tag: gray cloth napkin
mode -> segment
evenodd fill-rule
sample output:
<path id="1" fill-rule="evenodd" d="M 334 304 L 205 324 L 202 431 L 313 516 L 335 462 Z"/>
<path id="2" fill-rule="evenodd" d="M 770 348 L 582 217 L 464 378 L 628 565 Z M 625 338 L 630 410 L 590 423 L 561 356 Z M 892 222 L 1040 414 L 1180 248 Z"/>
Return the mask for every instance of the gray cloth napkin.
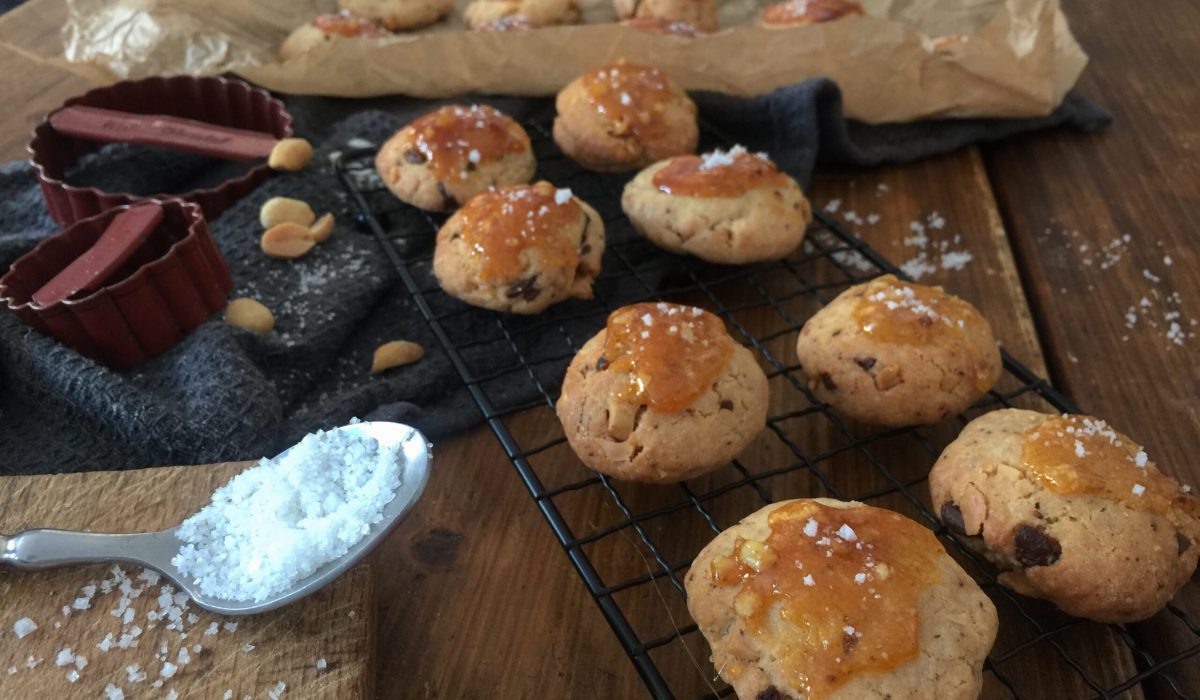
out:
<path id="1" fill-rule="evenodd" d="M 270 455 L 312 430 L 346 423 L 351 417 L 409 422 L 434 438 L 460 431 L 482 419 L 454 370 L 373 239 L 355 226 L 355 211 L 334 177 L 328 156 L 356 138 L 379 144 L 401 126 L 440 103 L 404 98 L 359 101 L 297 97 L 288 101 L 299 133 L 318 144 L 314 165 L 300 172 L 276 175 L 209 225 L 232 271 L 234 296 L 254 296 L 275 312 L 276 332 L 266 336 L 230 327 L 217 315 L 168 352 L 126 372 L 112 371 L 28 328 L 7 311 L 0 311 L 0 474 L 27 474 L 203 463 Z M 749 100 L 698 94 L 702 118 L 733 140 L 768 153 L 802 182 L 808 182 L 816 163 L 859 165 L 908 161 L 1021 132 L 1056 126 L 1096 132 L 1111 120 L 1104 110 L 1074 94 L 1048 117 L 1022 120 L 950 120 L 873 127 L 844 119 L 838 87 L 826 80 L 813 80 Z M 203 158 L 162 156 L 150 150 L 111 144 L 74 177 L 149 192 L 169 183 L 181 188 L 213 178 L 230 166 Z M 305 199 L 319 212 L 333 211 L 339 224 L 333 237 L 297 262 L 273 260 L 260 253 L 258 211 L 263 201 L 279 194 Z M 31 169 L 22 161 L 0 166 L 0 270 L 54 231 Z M 428 351 L 422 362 L 378 376 L 369 374 L 372 352 L 380 343 L 396 339 L 416 340 Z M 550 100 L 479 98 L 521 119 L 548 121 L 554 113 Z M 522 372 L 488 385 L 496 402 L 508 405 L 535 398 Z M 496 344 L 480 343 L 468 353 L 478 372 L 513 362 Z M 453 333 L 497 326 L 490 312 L 472 311 L 448 318 Z M 555 388 L 566 360 L 538 365 L 539 379 Z M 563 349 L 535 339 L 522 352 L 555 358 Z M 607 289 L 608 300 L 631 301 L 645 290 Z M 435 285 L 427 261 L 413 266 L 421 285 Z M 442 312 L 458 303 L 442 297 Z M 668 256 L 647 246 L 645 256 Z"/>

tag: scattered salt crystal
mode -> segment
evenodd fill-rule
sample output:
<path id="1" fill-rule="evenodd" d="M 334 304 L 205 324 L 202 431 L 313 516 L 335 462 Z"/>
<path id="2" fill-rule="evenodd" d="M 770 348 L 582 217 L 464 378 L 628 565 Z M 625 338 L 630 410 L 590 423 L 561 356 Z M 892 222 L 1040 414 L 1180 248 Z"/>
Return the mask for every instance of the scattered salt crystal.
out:
<path id="1" fill-rule="evenodd" d="M 219 626 L 217 622 L 212 622 L 209 626 L 204 632 L 205 636 L 215 636 L 218 634 Z"/>
<path id="2" fill-rule="evenodd" d="M 857 540 L 856 532 L 846 524 L 842 524 L 837 533 L 838 537 L 848 542 L 853 542 Z"/>
<path id="3" fill-rule="evenodd" d="M 841 200 L 836 198 L 830 200 L 825 206 L 826 211 L 832 213 L 836 213 L 839 209 L 841 205 Z"/>
<path id="4" fill-rule="evenodd" d="M 1135 482 L 1131 490 L 1134 495 L 1138 496 L 1142 496 L 1146 490 L 1144 485 Z"/>
<path id="5" fill-rule="evenodd" d="M 952 251 L 941 256 L 941 264 L 943 269 L 956 270 L 960 270 L 973 260 L 972 254 L 966 251 Z"/>
<path id="6" fill-rule="evenodd" d="M 815 582 L 811 574 L 807 574 L 803 579 L 803 584 L 806 586 L 811 587 L 815 586 Z"/>
<path id="7" fill-rule="evenodd" d="M 26 668 L 31 669 L 35 668 L 39 664 L 41 660 L 40 660 L 31 655 L 27 657 L 25 664 Z"/>
<path id="8" fill-rule="evenodd" d="M 847 625 L 843 627 L 843 631 L 846 635 L 853 636 L 856 634 L 856 629 L 852 626 Z"/>
<path id="9" fill-rule="evenodd" d="M 309 434 L 279 461 L 264 459 L 214 492 L 211 504 L 179 526 L 177 533 L 184 545 L 171 562 L 205 594 L 229 600 L 261 600 L 285 590 L 326 563 L 343 555 L 383 518 L 383 510 L 399 488 L 402 462 L 399 442 L 386 446 L 356 430 L 341 430 Z"/>
<path id="10" fill-rule="evenodd" d="M 191 659 L 189 651 L 186 647 L 181 647 L 178 652 L 177 660 L 179 665 L 186 665 L 190 664 Z"/>
<path id="11" fill-rule="evenodd" d="M 140 666 L 137 662 L 126 667 L 127 681 L 131 683 L 137 683 L 145 681 L 147 678 L 147 674 Z"/>
<path id="12" fill-rule="evenodd" d="M 252 651 L 256 648 L 254 645 L 247 643 L 242 647 L 242 651 L 246 653 L 248 653 Z"/>
<path id="13" fill-rule="evenodd" d="M 809 537 L 815 537 L 817 533 L 818 525 L 814 518 L 809 518 L 806 522 L 802 532 Z"/>
<path id="14" fill-rule="evenodd" d="M 1148 456 L 1144 449 L 1139 449 L 1134 458 L 1134 462 L 1137 467 L 1141 468 L 1145 468 L 1148 462 Z"/>
<path id="15" fill-rule="evenodd" d="M 622 91 L 619 97 L 621 104 L 627 106 L 631 105 L 632 101 L 630 95 L 626 92 Z"/>
<path id="16" fill-rule="evenodd" d="M 64 675 L 69 682 L 74 683 L 79 679 L 80 675 L 77 670 L 72 669 Z"/>
<path id="17" fill-rule="evenodd" d="M 198 654 L 202 651 L 203 647 L 199 644 L 194 644 L 192 648 L 192 652 Z"/>
<path id="18" fill-rule="evenodd" d="M 10 667 L 7 671 L 8 675 L 13 675 L 17 673 L 18 671 L 17 667 L 13 666 L 14 667 Z"/>
<path id="19" fill-rule="evenodd" d="M 649 313 L 642 315 L 641 319 L 644 325 L 648 326 L 648 327 L 653 325 L 653 318 Z"/>
<path id="20" fill-rule="evenodd" d="M 33 620 L 28 617 L 23 617 L 16 621 L 13 626 L 13 631 L 20 640 L 38 629 L 38 625 Z"/>
<path id="21" fill-rule="evenodd" d="M 88 661 L 86 657 L 82 655 L 76 655 L 74 662 L 75 667 L 79 670 L 83 670 L 88 665 Z"/>
<path id="22" fill-rule="evenodd" d="M 230 690 L 226 690 L 223 695 L 223 700 L 232 700 L 233 696 L 233 692 L 230 688 Z"/>
<path id="23" fill-rule="evenodd" d="M 327 666 L 326 658 L 321 658 L 316 661 L 315 666 L 318 671 L 322 671 L 326 670 Z"/>
<path id="24" fill-rule="evenodd" d="M 279 700 L 285 691 L 287 686 L 283 681 L 278 681 L 272 690 L 268 694 L 269 700 Z"/>
<path id="25" fill-rule="evenodd" d="M 348 147 L 357 149 L 360 148 L 368 148 L 374 145 L 371 141 L 359 137 L 355 137 L 348 140 L 346 144 Z"/>
<path id="26" fill-rule="evenodd" d="M 108 633 L 106 636 L 97 646 L 102 652 L 107 652 L 111 649 L 115 642 L 114 636 L 112 633 Z"/>
<path id="27" fill-rule="evenodd" d="M 468 153 L 468 159 L 470 163 L 478 164 L 481 160 L 481 156 L 480 152 L 476 149 L 471 149 Z"/>
<path id="28" fill-rule="evenodd" d="M 1171 256 L 1167 255 L 1163 257 L 1163 264 L 1167 266 L 1171 266 L 1173 263 Z"/>
<path id="29" fill-rule="evenodd" d="M 174 676 L 178 670 L 178 666 L 168 661 L 169 662 L 163 662 L 160 672 L 161 677 L 169 679 Z"/>
<path id="30" fill-rule="evenodd" d="M 226 632 L 235 632 L 238 628 L 238 622 L 226 622 L 222 624 Z"/>
<path id="31" fill-rule="evenodd" d="M 152 570 L 145 569 L 138 575 L 137 579 L 145 581 L 148 585 L 156 585 L 160 579 L 160 574 Z"/>
<path id="32" fill-rule="evenodd" d="M 865 582 L 866 578 L 866 573 L 858 573 L 854 576 L 854 580 L 856 584 L 861 585 Z"/>
<path id="33" fill-rule="evenodd" d="M 178 696 L 177 692 L 173 689 L 170 689 L 166 696 L 166 700 L 177 700 Z"/>
<path id="34" fill-rule="evenodd" d="M 1074 452 L 1077 457 L 1082 458 L 1087 454 L 1085 448 L 1080 440 L 1074 440 Z"/>
<path id="35" fill-rule="evenodd" d="M 728 151 L 718 149 L 702 155 L 699 170 L 704 171 L 731 165 L 735 162 L 736 156 L 747 152 L 742 145 L 736 145 Z"/>
<path id="36" fill-rule="evenodd" d="M 69 646 L 67 646 L 60 650 L 57 655 L 55 661 L 55 665 L 60 667 L 74 664 L 75 656 L 72 652 Z"/>
<path id="37" fill-rule="evenodd" d="M 113 685 L 110 682 L 104 689 L 107 700 L 124 700 L 125 696 L 122 689 Z"/>
<path id="38" fill-rule="evenodd" d="M 1152 282 L 1157 283 L 1162 279 L 1147 269 L 1143 269 L 1142 273 L 1143 277 Z"/>

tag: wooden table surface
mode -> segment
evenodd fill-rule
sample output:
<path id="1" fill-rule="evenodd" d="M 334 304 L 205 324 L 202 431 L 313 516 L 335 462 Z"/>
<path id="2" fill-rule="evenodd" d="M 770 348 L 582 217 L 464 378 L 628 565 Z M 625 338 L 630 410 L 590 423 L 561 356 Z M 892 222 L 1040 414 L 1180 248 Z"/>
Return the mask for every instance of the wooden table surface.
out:
<path id="1" fill-rule="evenodd" d="M 1162 468 L 1188 483 L 1200 483 L 1200 463 L 1192 451 L 1200 442 L 1200 337 L 1195 337 L 1200 310 L 1200 78 L 1200 6 L 1193 0 L 1160 0 L 1151 6 L 1120 0 L 1064 0 L 1073 28 L 1092 61 L 1078 88 L 1113 111 L 1116 121 L 1106 133 L 1091 136 L 1059 131 L 1028 135 L 903 166 L 819 173 L 810 195 L 817 206 L 840 199 L 839 213 L 878 214 L 878 222 L 855 227 L 870 244 L 898 263 L 918 252 L 904 241 L 912 221 L 939 215 L 946 225 L 933 233 L 974 258 L 960 270 L 939 269 L 921 281 L 936 281 L 979 305 L 1007 349 L 1086 408 L 1142 442 Z M 379 553 L 378 681 L 379 697 L 642 697 L 644 686 L 490 432 L 480 428 L 438 445 L 438 463 L 424 501 Z M 21 158 L 28 132 L 43 112 L 103 78 L 70 72 L 43 60 L 58 51 L 63 0 L 32 0 L 0 19 L 0 91 L 9 106 L 0 116 L 0 159 Z M 1002 667 L 1024 697 L 1065 698 L 1096 694 L 1034 652 Z M 1071 630 L 1056 636 L 1115 678 L 1129 677 L 1136 661 L 1119 638 Z M 1161 658 L 1198 641 L 1195 635 L 1168 614 L 1129 628 L 1131 637 Z M 611 507 L 582 495 L 571 507 L 583 531 L 611 520 Z M 707 650 L 693 638 L 685 653 L 659 660 L 666 676 L 683 669 L 702 688 L 689 664 L 702 663 Z M 1191 697 L 1200 696 L 1200 656 L 1173 665 L 1175 683 Z M 530 437 L 554 429 L 544 411 L 514 421 L 512 429 Z M 632 537 L 593 555 L 643 564 Z M 1200 596 L 1194 581 L 1176 603 L 1200 622 Z M 620 601 L 627 611 L 661 614 L 664 600 Z M 1174 697 L 1163 684 L 1146 684 L 1120 697 Z M 991 677 L 987 696 L 1012 697 Z M 652 492 L 632 489 L 633 497 L 652 500 Z"/>

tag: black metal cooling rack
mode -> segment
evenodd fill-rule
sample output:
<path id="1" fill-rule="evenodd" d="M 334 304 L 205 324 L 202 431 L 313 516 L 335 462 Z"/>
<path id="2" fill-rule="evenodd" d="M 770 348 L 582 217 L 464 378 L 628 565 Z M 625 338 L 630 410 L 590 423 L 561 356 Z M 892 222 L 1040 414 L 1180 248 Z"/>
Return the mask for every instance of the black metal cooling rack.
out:
<path id="1" fill-rule="evenodd" d="M 1184 688 L 1171 671 L 1200 654 L 1200 629 L 1182 608 L 1172 603 L 1159 617 L 1180 629 L 1174 647 L 1140 637 L 1136 626 L 1106 626 L 1066 617 L 1047 604 L 1017 595 L 998 584 L 993 568 L 948 533 L 930 511 L 924 477 L 940 450 L 969 418 L 999 405 L 1078 413 L 1072 402 L 1007 353 L 1002 353 L 1005 374 L 997 388 L 955 425 L 926 429 L 872 430 L 845 422 L 811 394 L 793 352 L 795 335 L 811 313 L 849 286 L 886 273 L 905 275 L 830 216 L 819 211 L 803 250 L 780 262 L 735 268 L 715 266 L 660 251 L 635 233 L 621 212 L 620 195 L 625 177 L 587 172 L 558 152 L 543 122 L 526 123 L 539 163 L 538 177 L 567 188 L 599 210 L 606 228 L 607 248 L 592 300 L 563 302 L 534 318 L 475 310 L 443 293 L 430 272 L 434 234 L 444 219 L 404 205 L 389 194 L 373 172 L 374 149 L 348 150 L 335 161 L 335 169 L 359 212 L 363 229 L 376 237 L 488 423 L 653 697 L 731 696 L 708 661 L 708 648 L 686 613 L 683 576 L 696 552 L 714 535 L 765 504 L 784 497 L 820 496 L 863 501 L 897 510 L 929 526 L 997 604 L 1001 631 L 985 666 L 985 695 L 1006 697 L 1200 697 L 1200 688 Z M 647 300 L 673 300 L 700 305 L 721 316 L 734 336 L 754 350 L 767 369 L 773 400 L 766 431 L 740 458 L 715 474 L 670 487 L 621 483 L 586 469 L 572 455 L 552 413 L 560 379 L 576 349 L 603 326 L 609 312 L 623 304 Z M 702 130 L 702 147 L 728 147 L 732 142 L 707 124 Z M 1113 664 L 1117 649 L 1128 662 Z"/>

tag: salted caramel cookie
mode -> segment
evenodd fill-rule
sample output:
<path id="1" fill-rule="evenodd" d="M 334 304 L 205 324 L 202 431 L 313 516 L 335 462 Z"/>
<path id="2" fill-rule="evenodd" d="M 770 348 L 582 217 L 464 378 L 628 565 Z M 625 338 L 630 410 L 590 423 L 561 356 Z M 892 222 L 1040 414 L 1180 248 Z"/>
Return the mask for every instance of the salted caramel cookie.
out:
<path id="1" fill-rule="evenodd" d="M 853 0 L 789 0 L 769 5 L 763 9 L 758 24 L 764 28 L 777 29 L 810 25 L 834 21 L 845 17 L 864 14 L 861 5 Z"/>
<path id="2" fill-rule="evenodd" d="M 841 700 L 864 698 L 974 700 L 982 690 L 981 666 L 995 639 L 998 617 L 991 601 L 947 553 L 930 530 L 897 513 L 857 503 L 804 498 L 768 505 L 720 534 L 698 554 L 685 579 L 689 611 L 712 648 L 712 664 L 743 700 L 798 698 Z"/>
<path id="3" fill-rule="evenodd" d="M 345 11 L 320 15 L 293 31 L 280 46 L 279 53 L 280 59 L 285 61 L 307 52 L 317 46 L 332 41 L 334 37 L 357 38 L 375 38 L 391 35 L 378 21 L 353 15 Z"/>
<path id="4" fill-rule="evenodd" d="M 1159 471 L 1140 446 L 1099 419 L 1080 415 L 1049 415 L 1027 410 L 1005 409 L 984 414 L 967 425 L 956 440 L 945 449 L 929 475 L 933 507 L 950 530 L 966 538 L 1002 570 L 999 582 L 1023 594 L 1050 600 L 1067 613 L 1107 623 L 1134 622 L 1154 615 L 1193 576 L 1200 553 L 1200 502 L 1173 479 Z"/>
<path id="5" fill-rule="evenodd" d="M 567 371 L 556 410 L 571 448 L 588 467 L 620 479 L 659 483 L 683 481 L 719 467 L 737 456 L 764 429 L 768 396 L 767 380 L 750 351 L 733 341 L 719 318 L 698 308 L 666 303 L 644 303 L 623 307 L 610 314 L 605 328 L 580 348 Z"/>
<path id="6" fill-rule="evenodd" d="M 484 30 L 507 17 L 519 17 L 532 27 L 577 23 L 580 16 L 580 10 L 577 0 L 474 0 L 464 9 L 464 19 L 473 30 Z"/>
<path id="7" fill-rule="evenodd" d="M 556 101 L 557 114 L 553 126 L 553 137 L 564 153 L 589 169 L 602 172 L 620 172 L 643 167 L 661 159 L 694 151 L 698 140 L 697 111 L 694 102 L 662 72 L 654 68 L 622 61 L 592 69 L 566 86 L 558 93 Z"/>
<path id="8" fill-rule="evenodd" d="M 355 15 L 375 20 L 391 32 L 416 29 L 435 23 L 447 15 L 453 8 L 453 0 L 338 0 L 339 7 Z"/>
<path id="9" fill-rule="evenodd" d="M 623 20 L 634 18 L 653 18 L 688 24 L 703 32 L 715 32 L 719 26 L 716 0 L 614 0 L 614 7 L 619 18 Z"/>
<path id="10" fill-rule="evenodd" d="M 972 305 L 938 288 L 902 281 L 889 274 L 848 289 L 807 320 L 798 337 L 797 354 L 813 393 L 845 415 L 865 423 L 897 427 L 935 423 L 966 409 L 994 385 L 1001 373 L 1001 358 L 989 324 Z"/>
<path id="11" fill-rule="evenodd" d="M 448 211 L 456 208 L 477 194 L 494 187 L 528 183 L 535 173 L 536 165 L 529 138 L 523 128 L 508 116 L 486 105 L 448 105 L 419 118 L 398 132 L 381 147 L 376 158 L 376 168 L 382 180 L 399 199 L 422 209 L 433 211 Z"/>
<path id="12" fill-rule="evenodd" d="M 779 170 L 765 154 L 751 154 L 739 145 L 728 151 L 715 151 L 701 156 L 687 155 L 656 163 L 641 171 L 624 189 L 622 207 L 636 229 L 657 245 L 674 253 L 691 254 L 711 262 L 737 264 L 779 259 L 786 256 L 799 246 L 812 217 L 809 203 L 797 183 Z"/>
<path id="13" fill-rule="evenodd" d="M 655 17 L 634 17 L 622 21 L 621 25 L 647 32 L 693 38 L 702 33 L 694 26 L 685 22 L 671 20 Z"/>
<path id="14" fill-rule="evenodd" d="M 591 298 L 591 283 L 599 272 L 605 243 L 603 222 L 595 210 L 566 189 L 558 189 L 546 181 L 530 185 L 509 186 L 475 196 L 446 221 L 438 233 L 432 268 L 444 291 L 474 306 L 522 314 L 538 313 L 552 304 L 571 298 Z"/>

